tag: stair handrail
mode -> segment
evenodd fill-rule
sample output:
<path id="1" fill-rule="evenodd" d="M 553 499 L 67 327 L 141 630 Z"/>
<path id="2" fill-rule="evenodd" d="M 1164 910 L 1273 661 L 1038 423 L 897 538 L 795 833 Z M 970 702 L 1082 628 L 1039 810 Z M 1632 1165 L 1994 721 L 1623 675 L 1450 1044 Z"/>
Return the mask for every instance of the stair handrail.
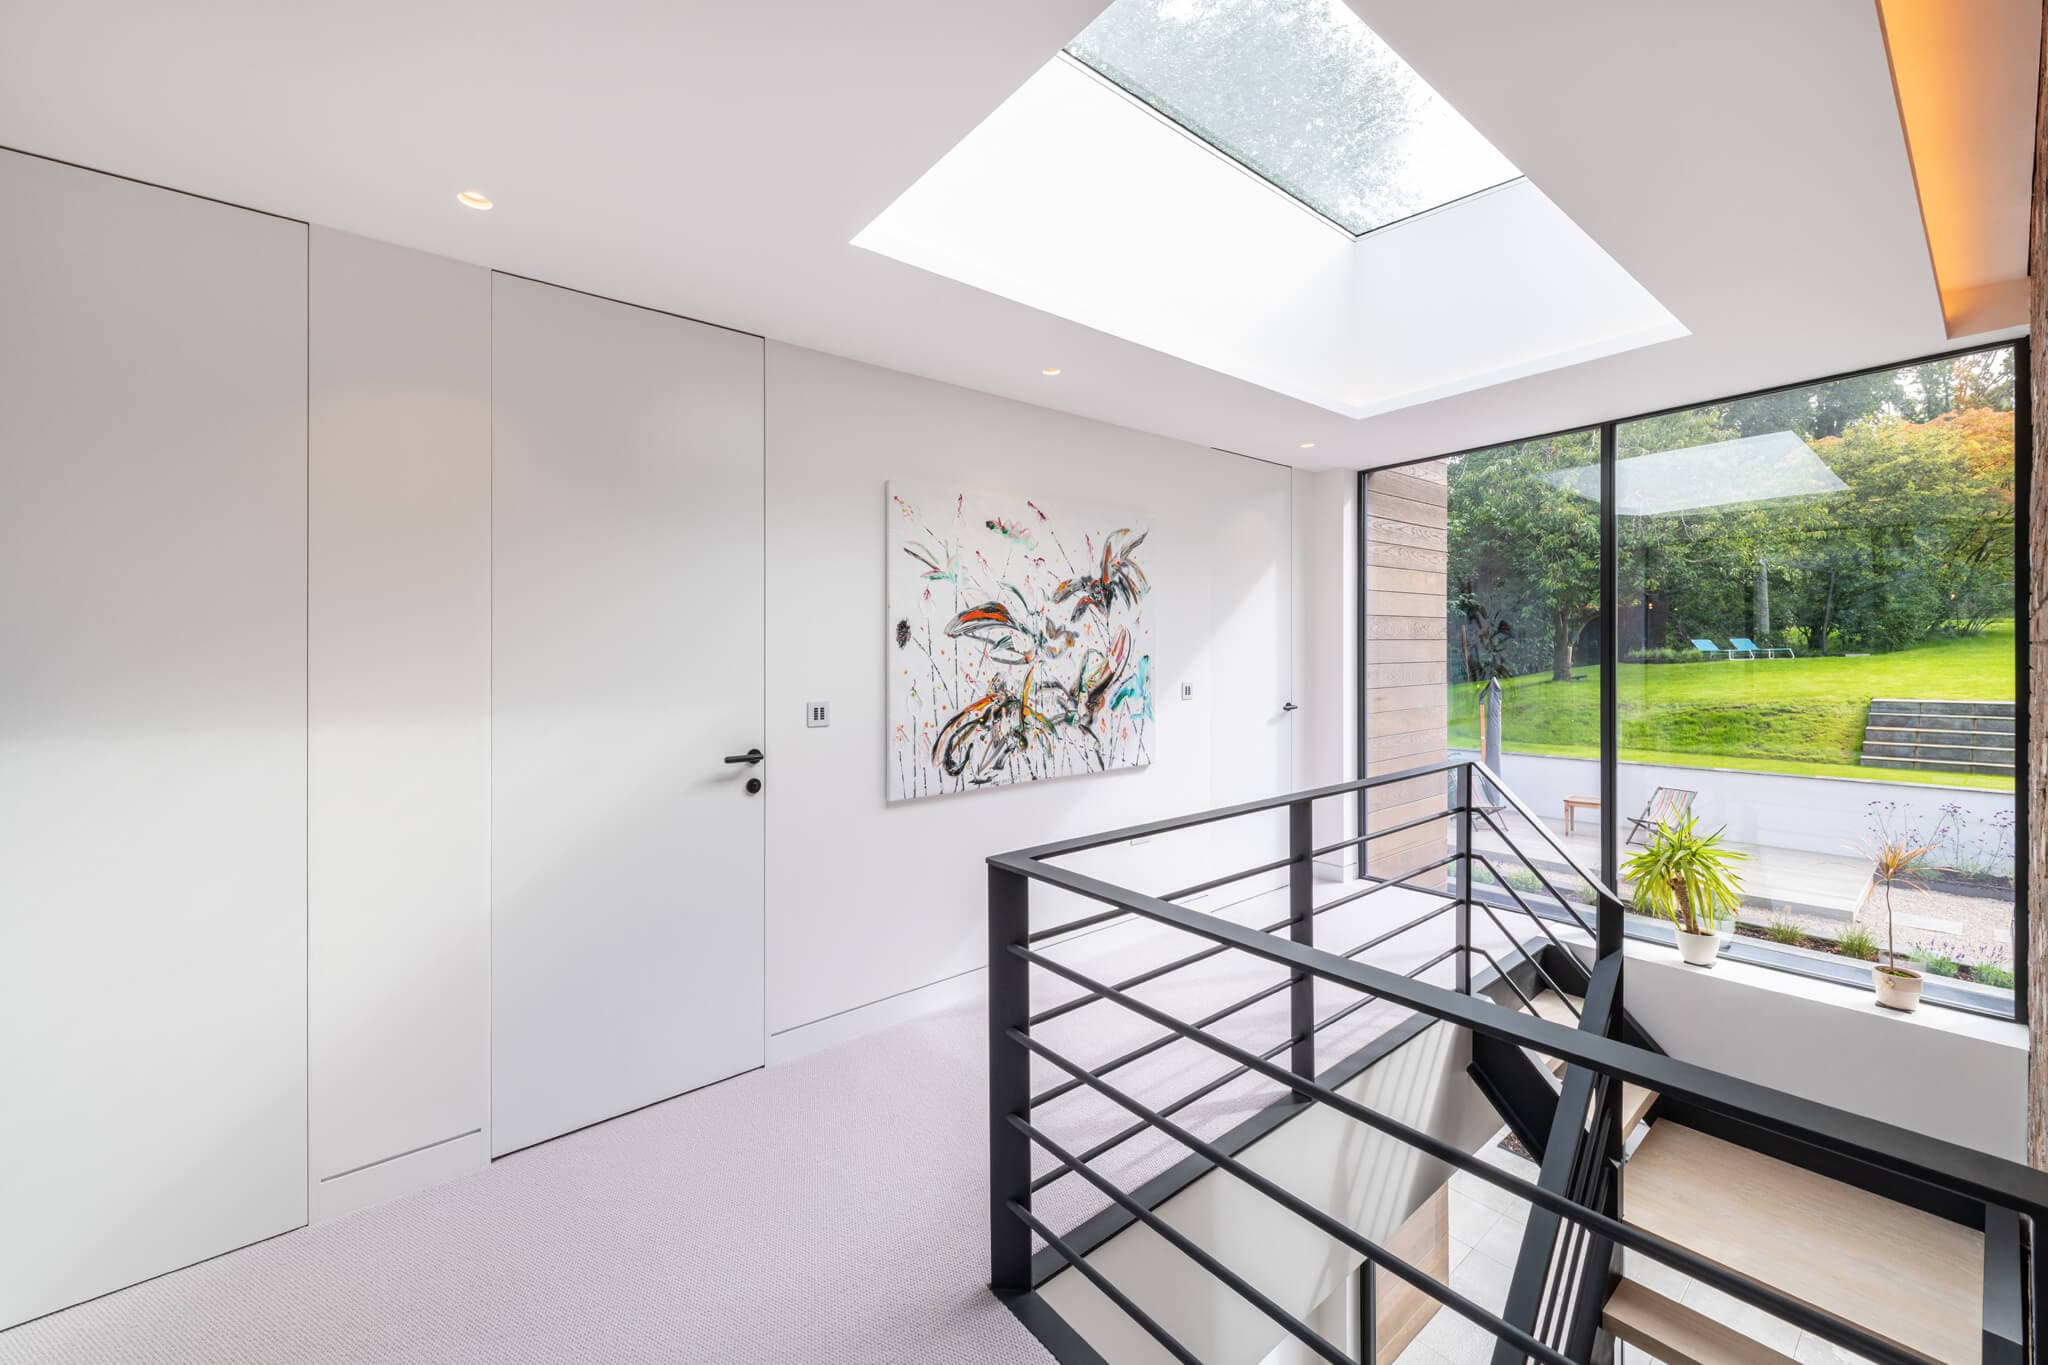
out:
<path id="1" fill-rule="evenodd" d="M 1030 1236 L 1037 1231 L 1060 1260 L 1102 1285 L 1079 1251 L 1031 1214 L 1031 1192 L 1150 1126 L 1194 1148 L 1211 1168 L 1242 1172 L 1232 1152 L 1195 1140 L 1167 1118 L 1192 1097 L 1150 1110 L 1101 1078 L 1172 1037 L 1190 1039 L 1252 1073 L 1291 1085 L 1294 1106 L 1335 1108 L 1449 1164 L 1509 1189 L 1572 1225 L 1565 1278 L 1577 1282 L 1572 1301 L 1530 1299 L 1543 1265 L 1526 1240 L 1512 1302 L 1498 1315 L 1470 1303 L 1344 1227 L 1325 1231 L 1495 1335 L 1499 1360 L 1577 1361 L 1592 1348 L 1605 1283 L 1581 1277 L 1619 1273 L 1618 1246 L 1637 1250 L 1877 1362 L 1915 1363 L 1913 1354 L 1621 1221 L 1617 1187 L 1596 1172 L 1621 1163 L 1621 1134 L 1612 1102 L 1622 1080 L 1672 1100 L 1728 1116 L 1755 1133 L 1825 1150 L 1845 1162 L 2031 1223 L 2036 1239 L 2048 1228 L 2048 1172 L 1679 1060 L 1620 1036 L 1621 897 L 1588 871 L 1495 772 L 1476 759 L 1462 758 L 1056 841 L 988 858 L 992 1289 L 1005 1296 L 1030 1295 L 1052 1268 L 1034 1272 Z M 1358 1107 L 1317 1071 L 1315 1039 L 1323 1027 L 1375 1000 L 1404 1005 L 1422 1020 L 1442 1022 L 1576 1066 L 1566 1093 L 1593 1099 L 1593 1128 L 1584 1129 L 1559 1106 L 1552 1133 L 1565 1132 L 1537 1185 L 1491 1168 L 1424 1131 Z M 1472 933 L 1472 908 L 1493 912 L 1470 885 L 1474 863 L 1493 865 L 1472 847 L 1471 822 L 1481 781 L 1533 826 L 1599 898 L 1600 928 L 1579 1028 L 1503 1007 L 1482 993 L 1470 959 L 1481 957 L 1526 1005 L 1528 997 Z M 1453 854 L 1455 893 L 1410 888 L 1446 903 L 1391 932 L 1401 934 L 1455 910 L 1453 947 L 1406 975 L 1315 946 L 1316 917 L 1396 882 L 1359 873 L 1377 886 L 1316 905 L 1312 865 L 1321 855 L 1439 819 L 1454 820 Z M 1285 808 L 1288 857 L 1199 885 L 1216 886 L 1262 871 L 1288 868 L 1289 918 L 1260 928 L 1112 883 L 1053 861 L 1077 851 Z M 1030 1154 L 1044 1136 L 1029 1123 L 1034 1105 L 1029 1060 L 1036 1055 L 1072 1076 L 1041 1098 L 1084 1084 L 1134 1112 L 1140 1122 L 1036 1180 Z M 1119 982 L 1099 981 L 1033 949 L 1047 936 L 1130 914 L 1204 940 L 1213 946 Z M 1202 1019 L 1188 1022 L 1131 996 L 1129 988 L 1230 950 L 1285 968 L 1285 979 Z M 1317 848 L 1312 837 L 1314 801 L 1451 772 L 1445 810 Z M 1170 1032 L 1105 1064 L 1084 1068 L 1042 1045 L 1031 1026 L 1094 1001 L 1111 1001 Z M 1259 1053 L 1227 1043 L 1207 1030 L 1212 1022 L 1282 990 L 1288 993 L 1292 1028 L 1277 1045 Z M 1035 881 L 1109 908 L 1053 929 L 1030 930 L 1030 887 Z M 1034 1016 L 1029 1007 L 1032 969 L 1066 979 L 1083 994 Z M 1315 981 L 1336 983 L 1361 997 L 1324 1021 L 1315 1019 Z M 1275 1319 L 1328 1360 L 1346 1357 L 1283 1312 Z M 1429 968 L 1454 957 L 1460 965 L 1455 989 L 1417 979 Z M 1567 1193 L 1551 1188 L 1567 1159 L 1588 1178 Z M 1192 1358 L 1140 1312 L 1138 1323 L 1183 1360 Z M 1513 899 L 1569 958 L 1540 915 L 1516 894 Z M 1553 1316 L 1569 1340 L 1565 1356 L 1548 1343 Z M 1529 862 L 1513 835 L 1487 817 L 1512 854 Z M 1590 1246 L 1605 1247 L 1603 1272 L 1580 1260 Z M 1138 1223 L 1151 1217 L 1118 1198 Z M 1558 984 L 1531 958 L 1537 976 Z"/>
<path id="2" fill-rule="evenodd" d="M 1622 899 L 1618 893 L 1585 868 L 1550 829 L 1505 783 L 1499 775 L 1478 759 L 1466 759 L 1472 770 L 1478 775 L 1540 834 L 1574 874 L 1586 882 L 1596 895 L 1618 902 Z"/>
<path id="3" fill-rule="evenodd" d="M 1245 926 L 1200 910 L 1172 904 L 1063 867 L 1044 865 L 1023 854 L 998 854 L 986 859 L 991 869 L 1059 887 L 1087 899 L 1117 905 L 1155 921 L 1321 979 L 1405 1005 L 1431 1017 L 1740 1117 L 1772 1133 L 1821 1143 L 1856 1160 L 1896 1172 L 1925 1185 L 2048 1220 L 2048 1171 L 1686 1062 L 1612 1038 L 1500 1007 L 1492 1002 Z"/>

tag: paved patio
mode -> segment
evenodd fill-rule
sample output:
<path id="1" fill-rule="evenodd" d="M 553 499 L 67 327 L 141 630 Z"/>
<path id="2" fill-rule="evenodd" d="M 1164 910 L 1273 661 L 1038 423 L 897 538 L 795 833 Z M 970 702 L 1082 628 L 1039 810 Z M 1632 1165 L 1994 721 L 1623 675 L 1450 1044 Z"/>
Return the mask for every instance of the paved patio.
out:
<path id="1" fill-rule="evenodd" d="M 1741 869 L 1745 894 L 1741 919 L 1767 922 L 1779 916 L 1791 914 L 1848 924 L 1862 907 L 1871 887 L 1872 860 L 1854 853 L 1832 854 L 1728 841 L 1725 847 L 1748 856 Z M 1545 824 L 1571 855 L 1587 868 L 1598 868 L 1600 852 L 1597 815 L 1580 814 L 1573 833 L 1565 833 L 1563 818 L 1546 819 Z M 1474 830 L 1474 845 L 1491 856 L 1504 872 L 1519 865 L 1499 835 L 1481 821 Z M 1518 841 L 1547 877 L 1566 872 L 1566 864 L 1535 835 L 1525 831 Z M 1632 887 L 1625 881 L 1619 890 L 1628 895 Z M 1559 884 L 1558 890 L 1571 895 L 1573 888 Z M 1623 847 L 1624 860 L 1632 846 Z"/>

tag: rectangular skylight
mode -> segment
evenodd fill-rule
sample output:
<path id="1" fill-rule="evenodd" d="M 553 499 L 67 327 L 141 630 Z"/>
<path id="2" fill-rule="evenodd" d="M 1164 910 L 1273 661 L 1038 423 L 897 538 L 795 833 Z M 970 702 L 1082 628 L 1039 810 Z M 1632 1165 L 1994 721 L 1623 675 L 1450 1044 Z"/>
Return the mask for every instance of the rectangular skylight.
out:
<path id="1" fill-rule="evenodd" d="M 1218 150 L 1354 234 L 1361 234 L 1518 178 L 1520 173 L 1340 0 L 1117 0 L 1067 46 L 1069 55 Z"/>

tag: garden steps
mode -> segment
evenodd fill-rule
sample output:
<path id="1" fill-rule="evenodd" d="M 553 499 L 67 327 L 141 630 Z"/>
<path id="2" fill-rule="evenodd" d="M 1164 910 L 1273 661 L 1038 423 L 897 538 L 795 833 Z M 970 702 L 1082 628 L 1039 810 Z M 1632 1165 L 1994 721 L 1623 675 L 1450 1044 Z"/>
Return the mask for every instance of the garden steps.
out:
<path id="1" fill-rule="evenodd" d="M 1957 701 L 1917 699 L 1872 699 L 1868 713 L 1861 754 L 1862 766 L 2012 777 L 2015 771 L 2016 709 L 2015 702 Z"/>
<path id="2" fill-rule="evenodd" d="M 1982 1350 L 1983 1233 L 1716 1138 L 1666 1119 L 1653 1123 L 1628 1162 L 1622 1188 L 1624 1221 L 1929 1361 L 1976 1362 Z M 1655 1307 L 1632 1294 L 1622 1307 L 1644 1322 Z M 1689 1358 L 1663 1348 L 1637 1343 L 1666 1362 Z M 1773 1356 L 1709 1355 L 1700 1360 L 1772 1360 Z"/>

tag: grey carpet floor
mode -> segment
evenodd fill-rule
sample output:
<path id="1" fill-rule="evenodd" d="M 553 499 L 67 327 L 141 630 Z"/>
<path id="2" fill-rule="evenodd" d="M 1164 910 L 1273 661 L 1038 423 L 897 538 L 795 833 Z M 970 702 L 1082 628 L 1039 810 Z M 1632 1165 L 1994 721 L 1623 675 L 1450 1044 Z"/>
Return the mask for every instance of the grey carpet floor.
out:
<path id="1" fill-rule="evenodd" d="M 784 1066 L 748 1074 L 500 1160 L 484 1171 L 401 1200 L 264 1242 L 0 1334 L 0 1365 L 288 1362 L 876 1362 L 1047 1362 L 1050 1358 L 986 1291 L 986 1066 L 982 1003 L 976 1001 Z M 1049 953 L 1107 981 L 1203 946 L 1177 933 L 1123 923 L 1052 946 Z M 1229 953 L 1136 992 L 1184 1020 L 1278 980 L 1273 971 Z M 1101 1001 L 1046 1025 L 1038 1035 L 1092 1065 L 1156 1036 L 1157 1026 Z M 1183 1041 L 1126 1068 L 1113 1078 L 1144 1100 L 1161 1103 L 1230 1068 L 1228 1061 Z M 1099 1096 L 1079 1091 L 1038 1111 L 1043 1127 L 1074 1149 L 1119 1130 L 1129 1118 Z M 1398 890 L 1331 914 L 1318 940 L 1344 949 L 1428 904 Z M 1177 1117 L 1204 1136 L 1223 1131 L 1279 1093 L 1251 1076 L 1222 1087 Z M 1149 1133 L 1119 1148 L 1100 1168 L 1127 1189 L 1184 1154 L 1168 1140 Z M 1285 1036 L 1285 991 L 1218 1026 L 1228 1036 L 1261 1049 Z M 1320 1040 L 1321 1064 L 1333 1063 L 1405 1013 L 1373 1004 Z M 1053 1226 L 1070 1226 L 1102 1206 L 1099 1193 L 1068 1175 L 1036 1201 Z M 1443 918 L 1367 957 L 1400 968 L 1424 961 L 1449 940 Z M 1231 917 L 1258 924 L 1285 914 L 1277 895 L 1230 907 Z M 1049 978 L 1034 982 L 1037 1006 L 1061 999 L 1074 988 Z M 1349 997 L 1324 993 L 1324 1016 Z M 1041 1065 L 1040 1085 L 1061 1078 Z"/>

